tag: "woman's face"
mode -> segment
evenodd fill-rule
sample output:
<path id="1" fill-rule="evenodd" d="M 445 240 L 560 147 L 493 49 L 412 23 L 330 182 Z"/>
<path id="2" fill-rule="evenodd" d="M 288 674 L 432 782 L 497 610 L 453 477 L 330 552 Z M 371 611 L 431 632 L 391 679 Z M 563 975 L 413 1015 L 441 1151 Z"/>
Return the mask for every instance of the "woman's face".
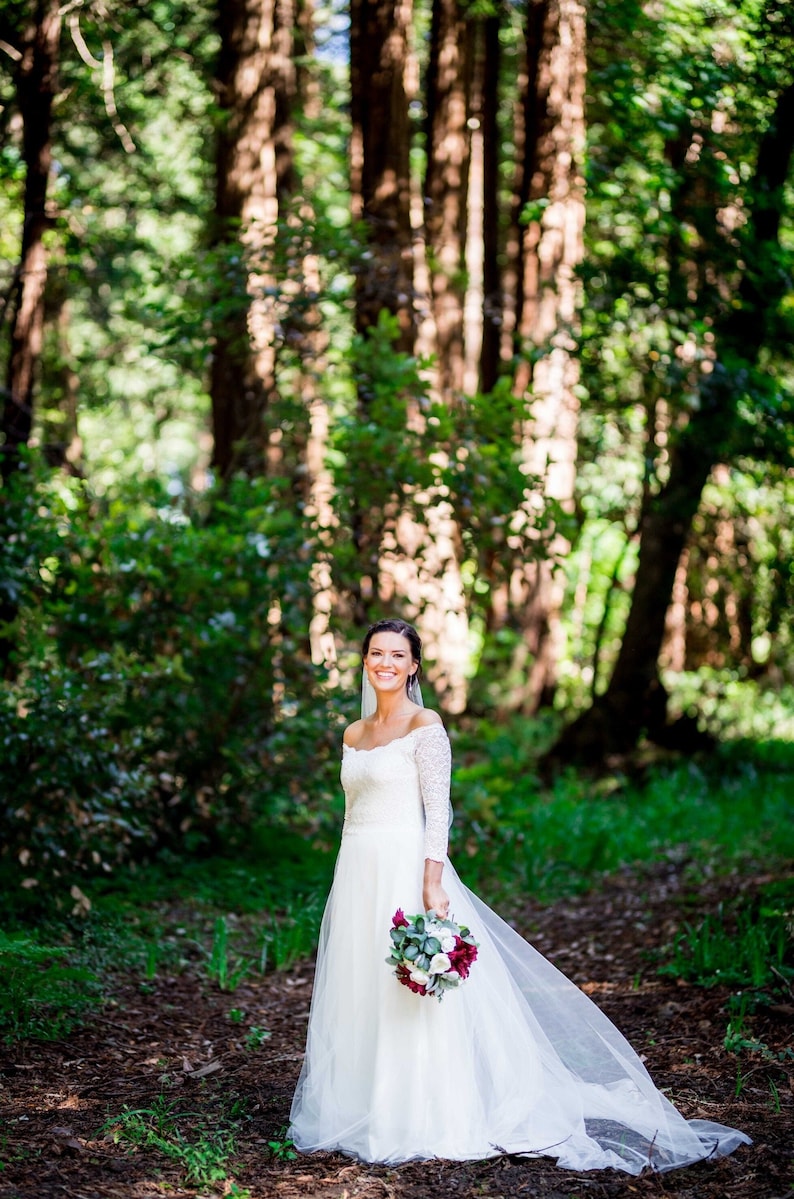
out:
<path id="1" fill-rule="evenodd" d="M 379 632 L 372 635 L 364 663 L 369 680 L 376 692 L 395 693 L 405 692 L 411 675 L 416 672 L 416 663 L 413 658 L 409 641 L 401 634 L 393 632 Z"/>

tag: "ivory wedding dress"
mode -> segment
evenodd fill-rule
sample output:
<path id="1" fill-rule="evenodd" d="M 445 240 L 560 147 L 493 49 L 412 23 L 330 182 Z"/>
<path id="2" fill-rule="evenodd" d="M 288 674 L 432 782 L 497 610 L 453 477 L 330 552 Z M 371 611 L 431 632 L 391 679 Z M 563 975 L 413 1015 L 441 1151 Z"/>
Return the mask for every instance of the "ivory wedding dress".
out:
<path id="1" fill-rule="evenodd" d="M 292 1106 L 290 1135 L 299 1151 L 336 1150 L 370 1162 L 395 1163 L 412 1159 L 481 1159 L 505 1152 L 555 1157 L 561 1166 L 578 1170 L 612 1167 L 636 1175 L 646 1167 L 660 1171 L 728 1153 L 750 1139 L 741 1132 L 703 1120 L 687 1121 L 655 1087 L 640 1059 L 622 1035 L 589 999 L 462 884 L 446 856 L 451 752 L 444 728 L 435 723 L 370 751 L 344 747 L 342 773 L 347 813 L 334 877 L 321 928 L 305 1058 Z M 468 982 L 438 999 L 417 995 L 399 983 L 386 963 L 392 917 L 398 907 L 411 914 L 421 912 L 424 857 L 444 861 L 443 885 L 450 897 L 450 916 L 471 928 L 480 948 Z"/>

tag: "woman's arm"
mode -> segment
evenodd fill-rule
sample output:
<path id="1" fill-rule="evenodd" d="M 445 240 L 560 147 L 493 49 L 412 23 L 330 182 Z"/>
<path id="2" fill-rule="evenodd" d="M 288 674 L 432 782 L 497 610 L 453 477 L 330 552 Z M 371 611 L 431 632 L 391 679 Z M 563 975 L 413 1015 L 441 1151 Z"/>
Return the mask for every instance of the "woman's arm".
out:
<path id="1" fill-rule="evenodd" d="M 423 900 L 425 912 L 434 910 L 439 917 L 446 918 L 449 912 L 449 898 L 442 885 L 443 863 L 430 859 L 425 859 L 423 889 Z"/>
<path id="2" fill-rule="evenodd" d="M 433 909 L 440 916 L 447 917 L 449 908 L 449 898 L 442 885 L 443 867 L 447 852 L 449 817 L 449 803 L 451 768 L 451 750 L 446 732 L 439 721 L 424 729 L 417 738 L 415 753 L 425 817 L 425 856 L 423 886 L 423 900 L 426 911 Z"/>

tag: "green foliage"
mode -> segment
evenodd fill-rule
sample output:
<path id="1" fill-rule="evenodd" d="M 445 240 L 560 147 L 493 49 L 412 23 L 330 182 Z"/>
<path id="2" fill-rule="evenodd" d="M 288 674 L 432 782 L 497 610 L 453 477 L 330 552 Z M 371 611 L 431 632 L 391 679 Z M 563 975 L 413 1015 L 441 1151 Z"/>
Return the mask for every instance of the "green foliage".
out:
<path id="1" fill-rule="evenodd" d="M 88 970 L 68 963 L 69 952 L 66 947 L 42 944 L 33 938 L 22 934 L 10 935 L 0 932 L 0 1038 L 8 1042 L 25 1039 L 58 1040 L 78 1023 L 87 1010 L 100 1001 L 99 979 Z"/>
<path id="2" fill-rule="evenodd" d="M 298 961 L 309 956 L 316 946 L 325 900 L 325 892 L 315 891 L 299 895 L 296 899 L 283 904 L 280 911 L 264 926 L 260 956 L 260 968 L 263 972 L 269 967 L 278 970 L 288 970 Z"/>
<path id="3" fill-rule="evenodd" d="M 588 888 L 606 874 L 630 863 L 663 859 L 669 853 L 691 860 L 695 873 L 711 861 L 727 867 L 731 862 L 762 857 L 779 862 L 794 854 L 793 810 L 794 766 L 790 745 L 778 742 L 755 751 L 749 743 L 721 749 L 713 759 L 657 767 L 640 783 L 618 775 L 595 780 L 569 771 L 546 789 L 534 775 L 518 730 L 510 726 L 495 728 L 482 723 L 455 742 L 453 853 L 465 878 L 493 895 L 496 889 L 506 903 L 524 893 L 545 900 Z M 478 757 L 474 746 L 488 743 L 488 759 Z"/>
<path id="4" fill-rule="evenodd" d="M 790 195 L 782 197 L 780 246 L 763 243 L 750 215 L 759 199 L 754 181 L 762 135 L 773 120 L 776 99 L 791 80 L 792 25 L 782 5 L 754 3 L 674 4 L 652 13 L 635 0 L 597 1 L 588 10 L 588 187 L 582 323 L 579 449 L 577 489 L 583 536 L 568 564 L 566 701 L 580 702 L 587 690 L 595 694 L 618 650 L 631 586 L 641 506 L 663 496 L 674 451 L 684 446 L 711 461 L 735 464 L 723 477 L 719 521 L 711 520 L 714 484 L 708 489 L 690 548 L 688 644 L 689 665 L 728 663 L 754 669 L 766 661 L 774 671 L 788 659 L 788 634 L 776 615 L 790 607 L 779 514 L 787 509 L 787 483 L 770 462 L 790 465 L 792 459 L 790 286 L 792 249 Z M 614 581 L 603 577 L 623 545 L 628 552 Z M 748 639 L 768 641 L 764 658 L 751 656 Z M 733 620 L 722 620 L 719 608 L 739 613 Z"/>
<path id="5" fill-rule="evenodd" d="M 286 1138 L 286 1129 L 284 1129 L 280 1138 L 275 1139 L 268 1141 L 268 1148 L 273 1158 L 280 1161 L 290 1161 L 297 1159 L 297 1154 L 294 1148 L 294 1144 L 291 1140 Z"/>
<path id="6" fill-rule="evenodd" d="M 298 961 L 310 955 L 316 945 L 325 899 L 324 892 L 299 892 L 296 896 L 282 895 L 279 905 L 262 914 L 258 922 L 260 947 L 258 953 L 239 951 L 232 955 L 228 920 L 223 916 L 218 916 L 214 924 L 212 942 L 205 968 L 207 976 L 224 992 L 234 992 L 246 976 L 255 969 L 262 973 L 269 969 L 288 970 Z"/>
<path id="7" fill-rule="evenodd" d="M 723 1045 L 727 1051 L 738 1055 L 743 1052 L 759 1053 L 766 1062 L 794 1062 L 794 1048 L 788 1046 L 781 1051 L 773 1051 L 765 1044 L 752 1036 L 747 1022 L 764 997 L 743 991 L 729 997 L 727 1006 L 729 1018 Z"/>
<path id="8" fill-rule="evenodd" d="M 791 935 L 794 916 L 794 887 L 778 884 L 750 900 L 744 899 L 729 908 L 721 904 L 715 913 L 706 915 L 698 924 L 686 923 L 674 942 L 669 963 L 661 967 L 661 972 L 709 986 L 718 984 L 755 991 L 786 989 L 794 976 L 794 940 Z"/>
<path id="9" fill-rule="evenodd" d="M 271 1035 L 270 1030 L 259 1026 L 251 1026 L 246 1035 L 245 1041 L 246 1047 L 252 1050 L 260 1048 Z"/>
<path id="10" fill-rule="evenodd" d="M 233 992 L 248 971 L 248 966 L 244 961 L 236 960 L 233 963 L 229 957 L 228 944 L 228 929 L 227 922 L 223 916 L 216 919 L 211 951 L 207 965 L 207 975 L 216 982 L 220 990 Z"/>
<path id="11" fill-rule="evenodd" d="M 118 979 L 137 978 L 144 993 L 158 977 L 190 971 L 231 995 L 244 975 L 289 968 L 313 952 L 334 862 L 327 848 L 316 848 L 301 835 L 269 832 L 267 838 L 252 832 L 248 843 L 228 858 L 180 858 L 166 852 L 142 869 L 132 864 L 90 880 L 91 903 L 84 897 L 78 914 L 67 915 L 42 905 L 37 936 L 11 930 L 0 937 L 0 1036 L 14 1042 L 29 1037 L 57 1038 L 81 1021 L 94 1005 L 113 995 Z M 26 892 L 5 893 L 8 929 L 25 929 L 31 921 Z M 244 1044 L 253 1051 L 271 1034 L 257 1024 L 246 1029 Z M 228 1017 L 236 1023 L 248 1024 L 245 1010 L 233 1007 Z"/>
<path id="12" fill-rule="evenodd" d="M 79 485 L 50 489 L 48 506 L 38 502 L 48 554 L 43 560 L 30 552 L 20 532 L 19 564 L 11 575 L 20 612 L 14 631 L 17 677 L 0 693 L 0 802 L 5 832 L 3 857 L 16 859 L 26 878 L 42 885 L 87 871 L 112 870 L 117 862 L 160 845 L 197 846 L 211 836 L 236 836 L 257 817 L 294 815 L 308 785 L 323 793 L 322 765 L 337 737 L 336 719 L 322 700 L 322 679 L 309 660 L 305 631 L 310 604 L 310 562 L 303 528 L 283 506 L 275 484 L 239 480 L 223 493 L 175 496 L 157 484 L 90 503 Z M 305 776 L 294 772 L 297 759 L 303 761 Z"/>
<path id="13" fill-rule="evenodd" d="M 341 535 L 335 538 L 332 566 L 343 592 L 356 594 L 361 590 L 360 574 L 377 579 L 382 542 L 387 533 L 394 537 L 398 515 L 411 508 L 417 492 L 422 493 L 434 483 L 435 470 L 424 449 L 416 418 L 425 390 L 416 359 L 395 348 L 399 335 L 398 319 L 383 310 L 376 326 L 353 340 L 347 365 L 354 390 L 343 413 L 339 413 L 331 443 L 331 462 L 334 474 L 334 505 Z"/>
<path id="14" fill-rule="evenodd" d="M 101 1131 L 111 1136 L 116 1143 L 126 1143 L 134 1150 L 153 1150 L 178 1163 L 181 1169 L 185 1183 L 203 1188 L 227 1180 L 230 1162 L 236 1150 L 234 1133 L 229 1129 L 208 1126 L 193 1113 L 178 1111 L 176 1101 L 168 1101 L 161 1095 L 151 1108 L 131 1109 L 125 1105 L 120 1114 L 107 1120 Z"/>

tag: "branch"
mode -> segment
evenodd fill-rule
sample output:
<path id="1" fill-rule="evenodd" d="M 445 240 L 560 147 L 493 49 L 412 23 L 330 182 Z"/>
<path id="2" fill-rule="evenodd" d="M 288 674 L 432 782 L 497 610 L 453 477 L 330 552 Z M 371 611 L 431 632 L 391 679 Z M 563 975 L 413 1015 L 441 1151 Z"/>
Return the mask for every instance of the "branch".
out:
<path id="1" fill-rule="evenodd" d="M 22 53 L 15 47 L 3 40 L 0 40 L 0 50 L 8 55 L 13 61 L 18 62 L 22 59 Z"/>
<path id="2" fill-rule="evenodd" d="M 68 22 L 73 42 L 81 58 L 92 70 L 101 71 L 102 75 L 101 84 L 105 110 L 123 147 L 128 154 L 133 154 L 137 148 L 127 128 L 120 119 L 115 99 L 115 69 L 112 43 L 106 38 L 102 41 L 103 56 L 101 60 L 93 56 L 81 32 L 78 11 L 70 11 L 68 17 Z"/>

